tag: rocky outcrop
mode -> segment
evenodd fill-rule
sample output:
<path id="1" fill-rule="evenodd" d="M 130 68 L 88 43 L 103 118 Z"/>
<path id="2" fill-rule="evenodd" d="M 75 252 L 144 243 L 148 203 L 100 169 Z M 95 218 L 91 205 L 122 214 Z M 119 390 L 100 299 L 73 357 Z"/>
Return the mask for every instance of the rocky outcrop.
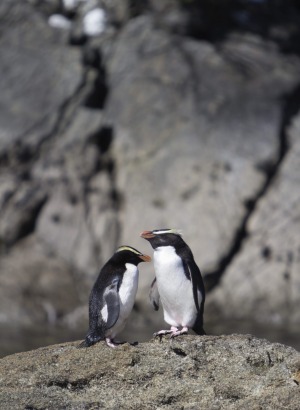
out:
<path id="1" fill-rule="evenodd" d="M 87 349 L 77 349 L 79 342 L 50 346 L 33 351 L 5 357 L 0 361 L 1 377 L 0 392 L 1 406 L 3 410 L 15 408 L 38 409 L 81 409 L 94 408 L 117 409 L 155 409 L 159 408 L 174 409 L 238 409 L 255 408 L 295 410 L 299 408 L 300 392 L 300 354 L 293 349 L 279 344 L 272 344 L 264 340 L 256 339 L 249 335 L 215 336 L 186 336 L 174 340 L 152 341 L 134 346 L 124 344 L 115 349 L 108 348 L 103 341 Z"/>
<path id="2" fill-rule="evenodd" d="M 0 322 L 6 324 L 13 322 L 28 325 L 48 322 L 54 324 L 69 313 L 74 312 L 84 297 L 85 307 L 90 286 L 99 268 L 116 248 L 118 227 L 112 178 L 112 163 L 107 151 L 111 142 L 110 130 L 104 127 L 100 108 L 106 92 L 101 62 L 97 67 L 97 58 L 87 57 L 82 64 L 82 51 L 78 48 L 68 46 L 68 33 L 48 26 L 46 16 L 38 12 L 31 2 L 6 1 L 1 3 L 0 10 L 3 35 L 0 40 L 1 60 L 2 103 L 0 113 L 0 156 L 1 160 L 0 175 L 1 184 L 0 193 L 1 218 L 0 223 L 1 309 Z M 98 88 L 94 93 L 95 82 Z"/>
<path id="3" fill-rule="evenodd" d="M 296 176 L 299 128 L 296 121 L 292 129 L 289 124 L 299 111 L 299 8 L 289 2 L 277 1 L 274 14 L 262 4 L 245 2 L 186 2 L 74 1 L 4 0 L 0 6 L 1 97 L 0 110 L 0 324 L 61 324 L 86 329 L 88 293 L 100 268 L 118 245 L 129 244 L 147 253 L 151 252 L 147 243 L 138 237 L 140 230 L 167 227 L 181 228 L 205 277 L 207 289 L 213 291 L 207 296 L 206 323 L 211 316 L 249 318 L 286 323 L 299 323 L 299 282 L 296 275 L 299 264 Z M 150 264 L 141 267 L 140 287 L 133 317 L 145 334 L 162 319 L 151 311 L 147 296 L 153 273 Z M 85 31 L 86 18 L 94 10 L 103 17 L 101 29 Z M 59 14 L 67 24 L 53 27 L 51 16 Z"/>
<path id="4" fill-rule="evenodd" d="M 279 95 L 290 92 L 297 83 L 299 62 L 287 56 L 283 60 L 275 46 L 252 36 L 233 36 L 223 43 L 219 53 L 208 43 L 175 37 L 155 28 L 153 21 L 146 16 L 129 22 L 116 43 L 107 64 L 109 76 L 110 92 L 104 113 L 115 123 L 115 137 L 113 152 L 116 164 L 116 180 L 118 191 L 122 193 L 124 201 L 120 213 L 122 223 L 121 242 L 130 242 L 138 248 L 141 243 L 136 233 L 145 228 L 168 226 L 182 227 L 185 238 L 192 248 L 198 262 L 204 271 L 216 271 L 221 256 L 227 253 L 235 239 L 236 234 L 268 177 L 267 172 L 278 160 L 280 144 L 277 134 L 282 121 L 278 101 Z M 141 286 L 149 287 L 148 277 L 144 275 Z"/>
<path id="5" fill-rule="evenodd" d="M 262 321 L 271 321 L 282 324 L 299 323 L 300 319 L 300 313 L 298 308 L 300 301 L 300 278 L 299 274 L 300 264 L 300 243 L 298 235 L 299 227 L 299 190 L 295 187 L 299 186 L 300 172 L 299 156 L 300 150 L 300 117 L 298 116 L 289 130 L 289 149 L 277 175 L 270 188 L 258 203 L 256 211 L 250 219 L 247 227 L 248 231 L 248 236 L 241 251 L 229 267 L 220 284 L 209 296 L 208 309 L 222 311 L 222 315 L 232 318 L 244 317 L 245 312 L 251 312 L 254 319 Z"/>

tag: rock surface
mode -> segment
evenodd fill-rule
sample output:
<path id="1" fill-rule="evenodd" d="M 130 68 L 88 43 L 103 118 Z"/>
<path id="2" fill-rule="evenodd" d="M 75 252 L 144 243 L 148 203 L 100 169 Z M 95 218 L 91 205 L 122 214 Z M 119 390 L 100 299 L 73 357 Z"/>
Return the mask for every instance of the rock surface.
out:
<path id="1" fill-rule="evenodd" d="M 275 409 L 295 410 L 299 408 L 300 394 L 300 354 L 291 348 L 278 344 L 272 344 L 264 340 L 254 338 L 249 335 L 233 335 L 229 336 L 181 337 L 174 340 L 152 341 L 134 346 L 125 344 L 115 349 L 109 348 L 102 342 L 88 349 L 77 349 L 79 342 L 51 346 L 32 351 L 5 357 L 0 362 L 0 389 L 1 409 L 6 410 L 14 408 L 49 409 L 94 409 L 98 408 L 113 409 L 197 409 L 201 408 L 214 409 Z"/>
<path id="2" fill-rule="evenodd" d="M 232 263 L 218 287 L 210 294 L 207 309 L 215 309 L 230 318 L 242 317 L 245 311 L 252 312 L 253 318 L 262 321 L 271 321 L 286 325 L 300 322 L 300 312 L 297 307 L 300 303 L 300 274 L 300 241 L 298 233 L 300 228 L 300 192 L 297 188 L 300 183 L 300 116 L 297 116 L 289 130 L 289 150 L 271 187 L 259 202 L 255 212 L 248 222 L 248 237 L 245 242 L 242 250 Z M 241 312 L 240 306 L 244 306 Z"/>
<path id="3" fill-rule="evenodd" d="M 3 90 L 0 111 L 0 163 L 0 202 L 1 218 L 0 222 L 1 308 L 0 323 L 30 325 L 41 323 L 56 323 L 78 307 L 83 296 L 86 307 L 88 293 L 98 269 L 110 256 L 117 244 L 117 220 L 113 195 L 114 188 L 111 178 L 111 161 L 107 152 L 112 138 L 104 127 L 100 110 L 89 107 L 91 94 L 93 103 L 98 103 L 102 89 L 97 90 L 95 98 L 92 91 L 97 77 L 102 78 L 95 68 L 81 63 L 81 49 L 68 46 L 66 33 L 52 29 L 48 26 L 46 17 L 32 6 L 30 2 L 4 1 L 0 7 L 2 33 L 0 41 L 2 74 Z"/>
<path id="4" fill-rule="evenodd" d="M 11 148 L 12 144 L 19 143 L 19 154 L 30 155 L 30 148 L 34 150 L 33 143 L 38 144 L 52 132 L 55 123 L 62 107 L 65 103 L 80 87 L 82 79 L 82 70 L 79 59 L 79 51 L 75 49 L 70 49 L 66 52 L 65 38 L 60 31 L 51 30 L 45 22 L 42 16 L 33 9 L 26 1 L 22 2 L 15 0 L 6 0 L 0 3 L 1 36 L 0 41 L 1 59 L 0 66 L 1 70 L 0 85 L 2 92 L 0 115 L 1 124 L 0 135 L 0 152 L 1 156 Z"/>
<path id="5" fill-rule="evenodd" d="M 299 282 L 296 276 L 299 264 L 297 189 L 298 124 L 290 130 L 290 123 L 300 110 L 299 77 L 300 11 L 294 2 L 278 0 L 272 8 L 266 8 L 264 2 L 222 1 L 183 2 L 150 0 L 146 2 L 116 1 L 2 0 L 0 4 L 1 99 L 0 106 L 0 323 L 6 326 L 60 324 L 86 330 L 88 294 L 99 270 L 118 245 L 128 244 L 150 254 L 149 245 L 138 237 L 140 230 L 167 227 L 181 227 L 201 269 L 206 275 L 208 290 L 215 288 L 207 298 L 206 323 L 215 312 L 218 318 L 238 316 L 244 320 L 252 319 L 299 324 Z M 153 313 L 146 297 L 153 273 L 149 264 L 141 267 L 140 285 L 133 323 L 138 322 L 145 334 L 162 319 Z M 83 32 L 83 16 L 101 6 L 105 11 L 105 30 L 101 35 L 90 37 Z M 65 30 L 50 28 L 48 21 L 53 14 L 64 15 L 71 28 Z"/>
<path id="6" fill-rule="evenodd" d="M 178 38 L 156 28 L 153 19 L 142 17 L 128 23 L 115 45 L 107 62 L 110 91 L 104 114 L 115 123 L 115 140 L 113 146 L 113 154 L 116 164 L 116 185 L 124 200 L 120 213 L 122 228 L 120 241 L 126 243 L 130 242 L 138 248 L 142 246 L 137 234 L 141 229 L 150 229 L 173 226 L 184 229 L 184 237 L 192 248 L 199 266 L 205 271 L 216 269 L 220 259 L 215 255 L 224 255 L 234 241 L 235 234 L 249 210 L 248 205 L 256 196 L 267 178 L 263 168 L 277 162 L 279 140 L 276 134 L 281 122 L 278 99 L 282 93 L 290 92 L 298 81 L 298 66 L 293 58 L 287 57 L 284 61 L 275 47 L 253 36 L 238 36 L 230 38 L 222 44 L 221 52 L 217 53 L 209 44 L 185 38 Z M 141 279 L 141 300 L 144 296 L 143 287 L 148 288 L 149 280 L 144 274 Z"/>

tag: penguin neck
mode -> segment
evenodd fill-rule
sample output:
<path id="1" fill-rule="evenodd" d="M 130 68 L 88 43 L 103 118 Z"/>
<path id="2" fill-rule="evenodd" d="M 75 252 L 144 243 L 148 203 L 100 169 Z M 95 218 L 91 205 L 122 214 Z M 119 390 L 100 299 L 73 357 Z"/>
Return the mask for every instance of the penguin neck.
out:
<path id="1" fill-rule="evenodd" d="M 176 253 L 176 249 L 173 246 L 169 245 L 170 246 L 160 246 L 156 247 L 154 251 L 156 252 L 169 254 Z"/>
<path id="2" fill-rule="evenodd" d="M 176 260 L 178 256 L 176 250 L 173 246 L 161 246 L 154 249 L 154 263 L 159 265 L 164 264 L 168 264 L 173 262 L 175 257 Z"/>
<path id="3" fill-rule="evenodd" d="M 162 256 L 162 257 L 166 258 L 170 257 L 171 258 L 175 256 L 175 255 L 178 256 L 178 253 L 175 247 L 171 245 L 167 245 L 169 246 L 159 246 L 154 249 L 154 257 L 158 257 Z"/>
<path id="4" fill-rule="evenodd" d="M 163 246 L 155 249 L 154 255 L 154 267 L 157 280 L 158 286 L 169 287 L 170 285 L 169 281 L 175 280 L 178 282 L 180 282 L 184 276 L 183 271 L 182 259 L 180 257 L 173 246 Z"/>

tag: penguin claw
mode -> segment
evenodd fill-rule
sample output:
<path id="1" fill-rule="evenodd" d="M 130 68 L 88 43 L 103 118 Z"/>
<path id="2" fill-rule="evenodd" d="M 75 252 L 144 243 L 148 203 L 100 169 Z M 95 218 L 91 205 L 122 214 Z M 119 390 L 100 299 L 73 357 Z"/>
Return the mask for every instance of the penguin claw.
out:
<path id="1" fill-rule="evenodd" d="M 78 345 L 77 344 L 77 349 L 84 348 L 88 347 L 88 345 L 87 345 L 85 340 L 83 341 Z"/>
<path id="2" fill-rule="evenodd" d="M 171 339 L 176 337 L 180 335 L 187 334 L 188 332 L 188 328 L 186 327 L 184 327 L 180 330 L 176 329 L 178 330 L 172 332 L 170 337 Z"/>
<path id="3" fill-rule="evenodd" d="M 118 346 L 120 343 L 115 342 L 111 339 L 109 338 L 107 338 L 105 339 L 107 346 L 114 348 L 118 347 Z"/>
<path id="4" fill-rule="evenodd" d="M 162 336 L 172 333 L 172 330 L 161 330 L 159 331 L 154 333 L 153 335 L 154 337 L 158 337 L 162 338 Z"/>

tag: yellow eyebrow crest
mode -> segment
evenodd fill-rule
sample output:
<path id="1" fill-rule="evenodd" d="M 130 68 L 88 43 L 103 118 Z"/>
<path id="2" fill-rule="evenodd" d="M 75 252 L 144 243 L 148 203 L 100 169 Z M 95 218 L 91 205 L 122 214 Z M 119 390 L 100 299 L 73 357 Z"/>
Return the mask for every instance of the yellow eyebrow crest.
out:
<path id="1" fill-rule="evenodd" d="M 182 231 L 177 229 L 163 229 L 159 230 L 153 230 L 152 233 L 155 234 L 167 234 L 169 233 L 177 235 L 182 236 Z"/>
<path id="2" fill-rule="evenodd" d="M 134 248 L 129 246 L 120 246 L 116 251 L 116 252 L 125 251 L 125 250 L 129 251 L 138 255 L 142 255 L 141 253 Z"/>

